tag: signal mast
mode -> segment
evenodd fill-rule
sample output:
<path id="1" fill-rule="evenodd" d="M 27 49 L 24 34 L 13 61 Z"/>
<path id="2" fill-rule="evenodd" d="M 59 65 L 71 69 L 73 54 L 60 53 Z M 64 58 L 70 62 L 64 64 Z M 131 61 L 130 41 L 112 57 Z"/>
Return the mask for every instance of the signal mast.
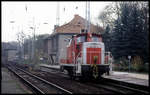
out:
<path id="1" fill-rule="evenodd" d="M 86 18 L 85 23 L 85 32 L 90 32 L 90 1 L 88 2 L 86 2 L 85 9 L 85 20 Z"/>
<path id="2" fill-rule="evenodd" d="M 56 26 L 59 26 L 59 2 L 57 2 L 57 7 L 56 20 Z"/>

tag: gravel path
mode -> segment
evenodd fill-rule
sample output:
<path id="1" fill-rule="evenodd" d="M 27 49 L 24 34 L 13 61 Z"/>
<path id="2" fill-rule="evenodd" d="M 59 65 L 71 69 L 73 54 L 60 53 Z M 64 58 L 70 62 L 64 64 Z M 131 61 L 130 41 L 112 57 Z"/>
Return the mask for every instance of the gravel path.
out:
<path id="1" fill-rule="evenodd" d="M 26 90 L 26 89 L 23 85 L 23 83 L 22 85 L 14 75 L 13 77 L 13 74 L 8 71 L 9 70 L 5 68 L 1 68 L 2 79 L 1 82 L 2 83 L 1 86 L 1 93 L 4 94 L 27 94 L 32 92 Z"/>

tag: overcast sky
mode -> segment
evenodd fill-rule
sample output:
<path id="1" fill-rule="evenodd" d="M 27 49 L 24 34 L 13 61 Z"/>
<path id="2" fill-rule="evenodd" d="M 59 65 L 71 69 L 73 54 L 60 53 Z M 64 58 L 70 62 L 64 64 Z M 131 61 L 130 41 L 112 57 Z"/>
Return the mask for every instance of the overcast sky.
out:
<path id="1" fill-rule="evenodd" d="M 0 3 L 2 4 L 2 41 L 4 42 L 13 41 L 17 41 L 17 37 L 16 34 L 21 31 L 23 30 L 23 32 L 27 35 L 28 35 L 32 36 L 32 32 L 33 30 L 28 27 L 34 26 L 33 25 L 33 20 L 36 27 L 36 35 L 41 34 L 46 34 L 44 33 L 51 34 L 54 28 L 54 26 L 56 23 L 57 5 L 58 3 L 53 1 L 54 2 L 25 2 L 21 1 L 23 2 L 4 2 Z M 60 18 L 59 23 L 61 25 L 68 22 L 72 20 L 74 16 L 74 14 L 78 14 L 84 18 L 85 18 L 85 2 L 78 1 L 74 2 L 67 2 L 63 1 L 65 2 L 59 2 L 59 18 Z M 90 2 L 90 12 L 91 22 L 94 24 L 99 23 L 101 22 L 97 20 L 97 18 L 100 12 L 102 12 L 102 11 L 106 5 L 113 3 L 111 2 L 100 2 L 96 1 L 94 2 Z M 10 23 L 10 21 L 14 21 L 14 23 Z M 44 23 L 48 23 L 49 24 L 44 24 Z M 76 8 L 77 7 L 79 8 Z"/>

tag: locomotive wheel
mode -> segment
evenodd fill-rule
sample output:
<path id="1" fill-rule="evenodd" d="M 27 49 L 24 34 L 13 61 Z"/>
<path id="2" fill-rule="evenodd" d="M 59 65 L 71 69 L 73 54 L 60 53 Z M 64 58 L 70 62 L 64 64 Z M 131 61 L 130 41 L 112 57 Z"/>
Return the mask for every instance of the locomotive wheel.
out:
<path id="1" fill-rule="evenodd" d="M 110 75 L 108 70 L 106 73 L 108 75 Z"/>
<path id="2" fill-rule="evenodd" d="M 68 75 L 69 73 L 70 78 L 74 80 L 75 78 L 74 74 L 73 76 L 73 71 L 72 70 L 68 70 Z"/>
<path id="3" fill-rule="evenodd" d="M 110 75 L 109 71 L 111 70 L 108 68 L 106 74 L 109 75 Z"/>
<path id="4" fill-rule="evenodd" d="M 82 77 L 79 77 L 79 80 L 82 82 L 86 82 L 87 80 L 84 76 L 80 76 Z"/>

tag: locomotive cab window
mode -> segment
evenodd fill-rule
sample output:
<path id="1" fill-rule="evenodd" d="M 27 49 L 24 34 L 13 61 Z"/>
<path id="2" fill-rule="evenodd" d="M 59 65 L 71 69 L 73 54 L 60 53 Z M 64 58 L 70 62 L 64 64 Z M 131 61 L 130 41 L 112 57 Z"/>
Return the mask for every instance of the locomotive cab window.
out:
<path id="1" fill-rule="evenodd" d="M 99 42 L 100 41 L 99 38 L 100 37 L 94 36 L 92 38 L 93 43 L 94 42 Z"/>
<path id="2" fill-rule="evenodd" d="M 85 36 L 81 36 L 77 38 L 77 44 L 81 42 L 85 42 L 86 41 Z"/>

